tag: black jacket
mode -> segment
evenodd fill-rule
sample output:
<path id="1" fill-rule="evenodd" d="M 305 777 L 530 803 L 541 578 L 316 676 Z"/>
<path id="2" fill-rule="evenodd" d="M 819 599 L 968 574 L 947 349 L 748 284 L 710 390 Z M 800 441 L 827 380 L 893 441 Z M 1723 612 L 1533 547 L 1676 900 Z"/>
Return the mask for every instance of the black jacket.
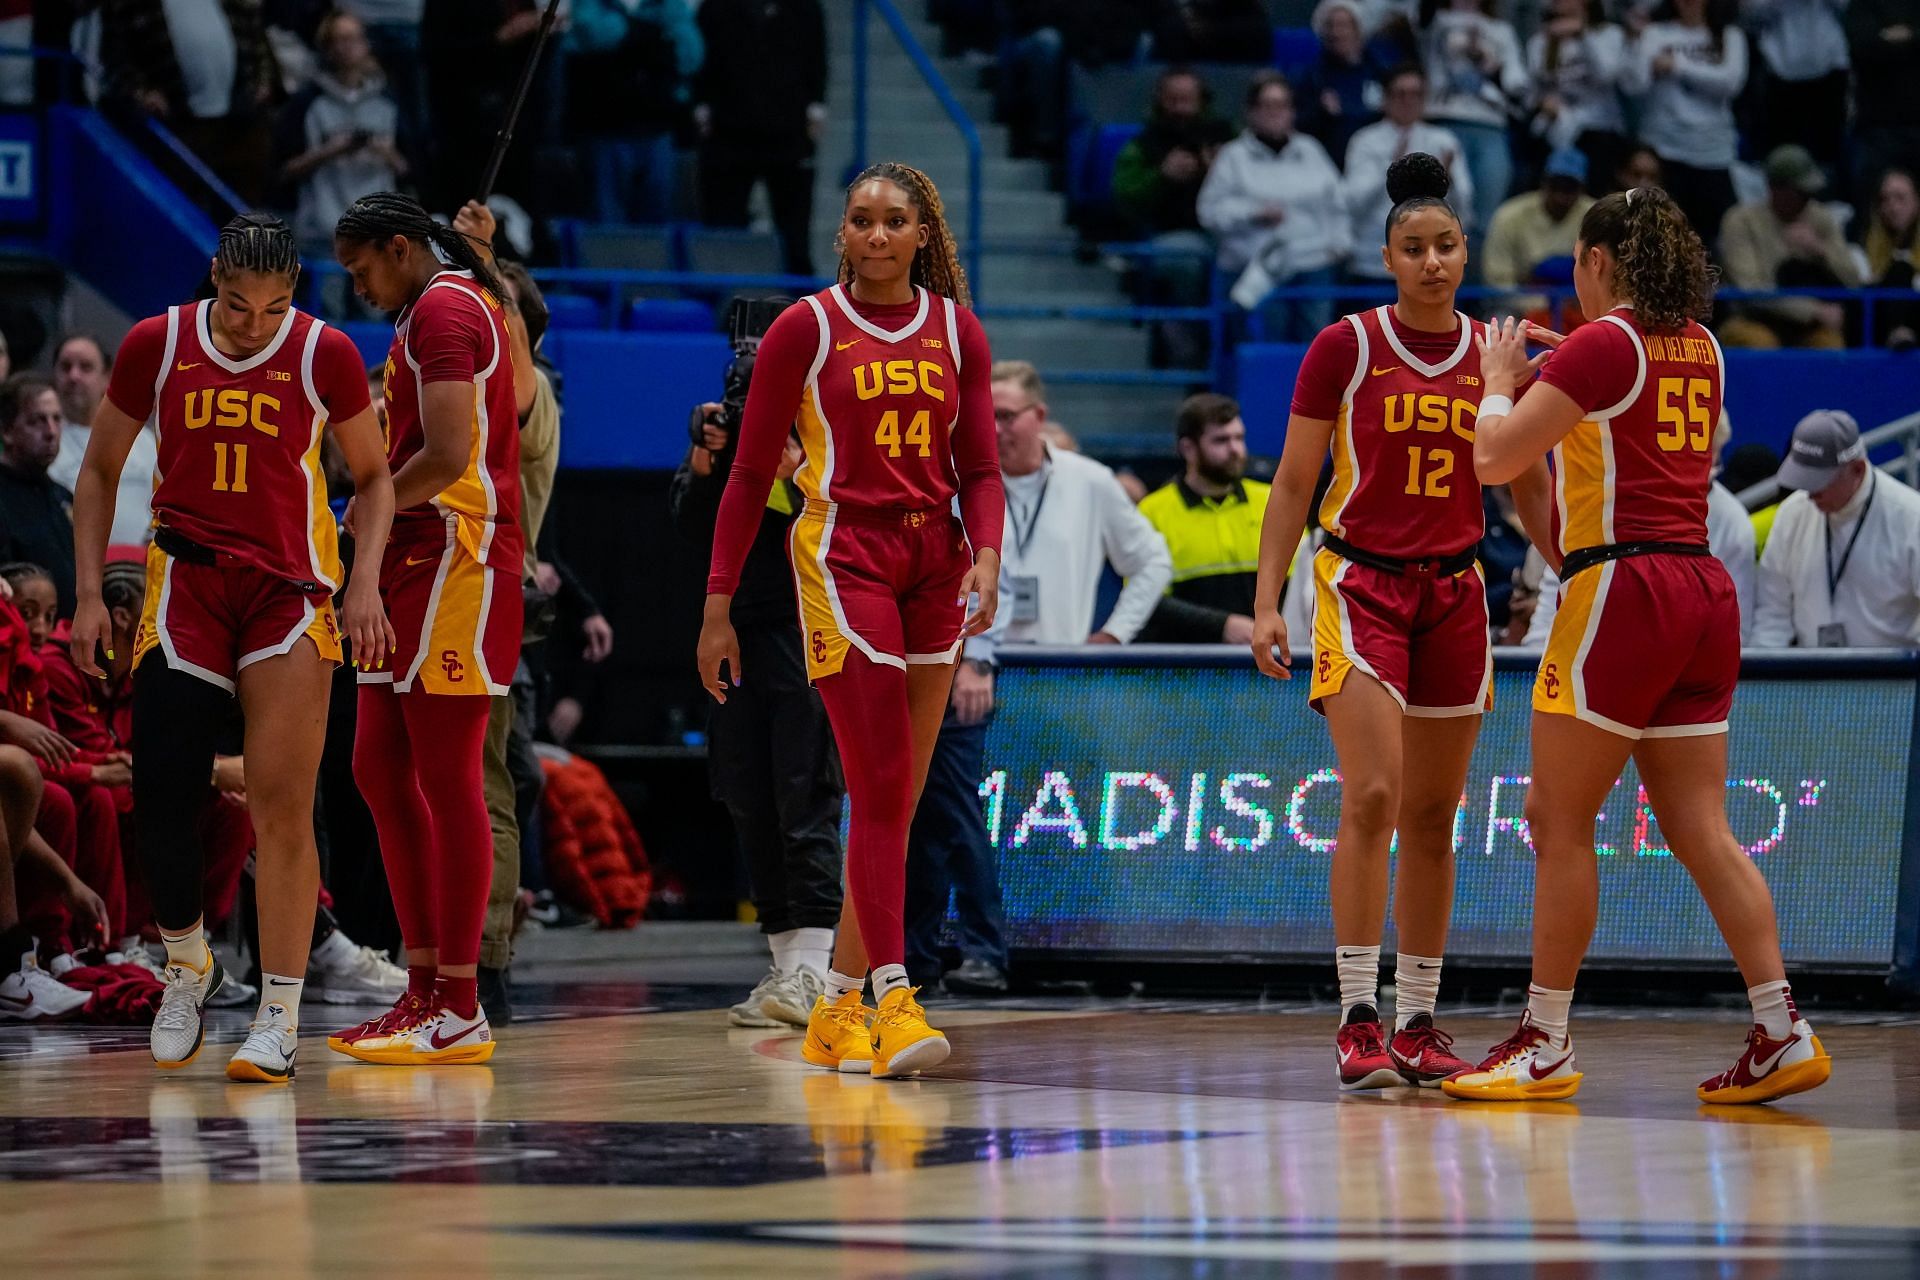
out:
<path id="1" fill-rule="evenodd" d="M 43 473 L 33 477 L 0 462 L 0 563 L 29 562 L 45 568 L 55 583 L 59 617 L 72 618 L 76 600 L 74 538 L 71 521 L 72 493 Z"/>
<path id="2" fill-rule="evenodd" d="M 731 610 L 735 627 L 786 627 L 798 632 L 798 608 L 787 542 L 793 520 L 803 503 L 791 481 L 776 481 L 776 490 L 784 493 L 792 513 L 784 515 L 769 506 L 746 558 Z M 693 472 L 690 453 L 677 470 L 669 490 L 669 509 L 676 529 L 689 543 L 710 554 L 720 505 L 732 455 L 721 454 L 711 474 L 703 477 Z"/>
<path id="3" fill-rule="evenodd" d="M 696 86 L 695 101 L 710 108 L 713 141 L 722 144 L 783 144 L 803 146 L 807 143 L 807 106 L 825 102 L 828 68 L 824 18 L 819 0 L 703 0 L 696 17 L 706 44 L 706 57 Z"/>

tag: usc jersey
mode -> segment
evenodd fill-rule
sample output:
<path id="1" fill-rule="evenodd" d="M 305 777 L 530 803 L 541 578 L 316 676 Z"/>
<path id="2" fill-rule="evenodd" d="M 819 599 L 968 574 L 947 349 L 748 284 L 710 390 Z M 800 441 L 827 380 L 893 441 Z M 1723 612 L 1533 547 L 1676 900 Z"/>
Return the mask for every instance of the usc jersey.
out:
<path id="1" fill-rule="evenodd" d="M 138 421 L 152 418 L 158 429 L 158 459 L 153 506 L 156 524 L 316 595 L 330 594 L 341 581 L 335 524 L 318 455 L 326 423 L 351 418 L 369 407 L 365 375 L 356 349 L 345 335 L 297 309 L 289 309 L 273 339 L 259 353 L 239 361 L 215 347 L 210 328 L 210 301 L 175 307 L 136 324 L 121 346 L 107 394 L 116 407 Z"/>
<path id="2" fill-rule="evenodd" d="M 1446 334 L 1421 333 L 1398 324 L 1389 305 L 1336 320 L 1315 338 L 1301 367 L 1291 410 L 1300 416 L 1334 421 L 1331 453 L 1335 478 L 1318 509 L 1323 529 L 1365 551 L 1405 560 L 1447 557 L 1477 544 L 1484 532 L 1482 497 L 1473 462 L 1473 441 L 1481 390 L 1478 339 L 1485 326 L 1456 312 L 1458 328 Z"/>
<path id="3" fill-rule="evenodd" d="M 396 542 L 439 541 L 451 517 L 457 541 L 479 564 L 519 565 L 524 556 L 520 517 L 518 414 L 510 349 L 502 304 L 467 272 L 450 270 L 440 273 L 399 317 L 385 370 L 389 463 L 395 473 L 425 446 L 420 408 L 426 384 L 445 381 L 470 382 L 476 389 L 469 463 L 461 476 L 428 503 L 396 513 L 393 529 Z"/>
<path id="4" fill-rule="evenodd" d="M 1712 462 L 1712 438 L 1721 414 L 1724 362 L 1716 339 L 1704 326 L 1690 320 L 1678 333 L 1648 333 L 1629 307 L 1622 307 L 1571 334 L 1539 373 L 1540 380 L 1561 390 L 1580 406 L 1585 416 L 1553 449 L 1555 537 L 1562 554 L 1584 547 L 1623 542 L 1651 541 L 1704 544 Z"/>

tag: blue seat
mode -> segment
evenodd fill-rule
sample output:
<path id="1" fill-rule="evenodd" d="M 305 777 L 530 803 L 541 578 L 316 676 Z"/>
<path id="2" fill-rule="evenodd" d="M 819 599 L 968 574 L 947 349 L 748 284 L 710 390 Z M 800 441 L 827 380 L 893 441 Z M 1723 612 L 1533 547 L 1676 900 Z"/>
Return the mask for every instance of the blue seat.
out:
<path id="1" fill-rule="evenodd" d="M 781 274 L 784 262 L 778 238 L 771 233 L 746 230 L 690 226 L 686 229 L 685 246 L 687 269 L 706 274 L 733 275 Z"/>
<path id="2" fill-rule="evenodd" d="M 1089 207 L 1104 208 L 1111 204 L 1114 166 L 1121 151 L 1143 131 L 1143 126 L 1135 123 L 1101 125 L 1092 137 L 1086 156 L 1083 189 L 1085 202 Z"/>
<path id="3" fill-rule="evenodd" d="M 606 327 L 606 312 L 604 304 L 595 298 L 576 294 L 549 293 L 544 296 L 550 312 L 550 327 L 557 330 L 568 329 L 597 329 Z"/>
<path id="4" fill-rule="evenodd" d="M 626 331 L 710 333 L 715 331 L 714 314 L 708 306 L 698 301 L 683 299 L 634 298 L 628 305 L 624 314 L 623 327 Z"/>
<path id="5" fill-rule="evenodd" d="M 1320 53 L 1320 41 L 1310 27 L 1278 27 L 1274 31 L 1272 60 L 1275 66 L 1290 79 L 1296 78 L 1316 61 Z"/>
<path id="6" fill-rule="evenodd" d="M 384 365 L 394 337 L 394 326 L 382 321 L 350 321 L 335 325 L 353 341 L 365 364 L 369 366 Z"/>
<path id="7" fill-rule="evenodd" d="M 570 229 L 570 265 L 583 268 L 664 271 L 678 270 L 680 266 L 679 230 L 673 225 L 636 225 L 589 223 L 575 223 Z"/>
<path id="8" fill-rule="evenodd" d="M 689 407 L 718 397 L 731 352 L 727 339 L 721 334 L 589 332 L 576 331 L 553 335 L 545 349 L 562 375 L 566 389 L 567 426 L 561 437 L 562 468 L 673 468 L 687 451 L 686 420 Z"/>

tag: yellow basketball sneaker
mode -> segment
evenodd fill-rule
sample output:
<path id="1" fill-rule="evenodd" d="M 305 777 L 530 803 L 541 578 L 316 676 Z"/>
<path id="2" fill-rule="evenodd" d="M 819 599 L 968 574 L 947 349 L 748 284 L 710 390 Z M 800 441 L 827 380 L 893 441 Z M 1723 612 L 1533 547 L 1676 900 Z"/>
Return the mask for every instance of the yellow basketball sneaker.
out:
<path id="1" fill-rule="evenodd" d="M 801 1051 L 803 1059 L 812 1065 L 851 1074 L 866 1074 L 872 1069 L 874 1056 L 870 1023 L 875 1011 L 863 1005 L 858 989 L 829 1002 L 824 995 L 817 997 L 811 1013 Z"/>
<path id="2" fill-rule="evenodd" d="M 1698 1086 L 1697 1095 L 1703 1102 L 1718 1104 L 1749 1104 L 1765 1102 L 1817 1088 L 1830 1079 L 1832 1061 L 1806 1019 L 1795 1020 L 1786 1039 L 1772 1039 L 1758 1022 L 1751 1028 L 1745 1051 L 1733 1067 Z"/>
<path id="3" fill-rule="evenodd" d="M 1555 1047 L 1547 1033 L 1525 1016 L 1514 1034 L 1493 1048 L 1477 1069 L 1441 1081 L 1441 1088 L 1448 1097 L 1482 1101 L 1559 1101 L 1573 1097 L 1584 1077 L 1577 1069 L 1570 1039 Z"/>
<path id="4" fill-rule="evenodd" d="M 950 1054 L 950 1044 L 942 1033 L 928 1025 L 923 1007 L 913 998 L 919 988 L 896 987 L 881 999 L 874 1021 L 873 1036 L 873 1075 L 877 1078 L 909 1076 L 943 1062 Z"/>

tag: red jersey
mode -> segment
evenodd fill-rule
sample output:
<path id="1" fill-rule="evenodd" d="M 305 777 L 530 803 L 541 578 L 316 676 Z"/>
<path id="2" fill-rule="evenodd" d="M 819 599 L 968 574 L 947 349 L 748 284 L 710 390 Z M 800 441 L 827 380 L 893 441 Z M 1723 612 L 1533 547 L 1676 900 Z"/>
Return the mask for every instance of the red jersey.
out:
<path id="1" fill-rule="evenodd" d="M 158 436 L 158 459 L 153 506 L 156 524 L 318 595 L 332 592 L 341 581 L 336 532 L 319 456 L 325 424 L 352 418 L 369 407 L 364 368 L 354 345 L 343 333 L 296 309 L 289 309 L 273 339 L 260 352 L 243 360 L 229 357 L 213 345 L 208 301 L 177 306 L 136 324 L 120 347 L 107 395 L 117 408 L 136 420 L 154 419 Z"/>
<path id="2" fill-rule="evenodd" d="M 510 349 L 502 304 L 467 272 L 450 270 L 435 276 L 418 299 L 401 314 L 384 372 L 389 463 L 395 473 L 425 446 L 420 410 L 424 386 L 437 382 L 467 382 L 475 388 L 474 435 L 466 471 L 434 499 L 396 514 L 393 536 L 400 541 L 436 541 L 444 536 L 447 518 L 455 518 L 458 542 L 480 564 L 518 565 L 525 558 L 520 527 L 519 426 Z"/>
<path id="3" fill-rule="evenodd" d="M 1574 333 L 1555 351 L 1538 377 L 1575 400 L 1585 416 L 1553 449 L 1555 538 L 1563 555 L 1578 548 L 1622 542 L 1652 541 L 1705 544 L 1714 432 L 1720 419 L 1723 388 L 1723 359 L 1716 339 L 1703 325 L 1690 321 L 1677 333 L 1649 333 L 1639 325 L 1630 308 L 1619 308 Z"/>
<path id="4" fill-rule="evenodd" d="M 790 422 L 797 429 L 805 457 L 793 480 L 807 499 L 824 504 L 907 509 L 947 508 L 958 494 L 965 529 L 975 548 L 998 549 L 1004 515 L 985 335 L 972 312 L 921 288 L 914 303 L 892 306 L 861 305 L 837 285 L 789 306 L 768 330 L 758 351 L 735 460 L 718 518 L 709 592 L 732 593 L 761 515 Z"/>
<path id="5" fill-rule="evenodd" d="M 1298 376 L 1291 412 L 1306 417 L 1334 421 L 1330 446 L 1335 477 L 1319 508 L 1320 526 L 1362 550 L 1402 559 L 1439 558 L 1476 546 L 1484 532 L 1482 497 L 1474 466 L 1472 445 L 1481 391 L 1478 337 L 1485 326 L 1456 312 L 1457 328 L 1444 334 L 1408 330 L 1394 318 L 1390 305 L 1347 316 L 1322 330 L 1309 349 Z"/>

